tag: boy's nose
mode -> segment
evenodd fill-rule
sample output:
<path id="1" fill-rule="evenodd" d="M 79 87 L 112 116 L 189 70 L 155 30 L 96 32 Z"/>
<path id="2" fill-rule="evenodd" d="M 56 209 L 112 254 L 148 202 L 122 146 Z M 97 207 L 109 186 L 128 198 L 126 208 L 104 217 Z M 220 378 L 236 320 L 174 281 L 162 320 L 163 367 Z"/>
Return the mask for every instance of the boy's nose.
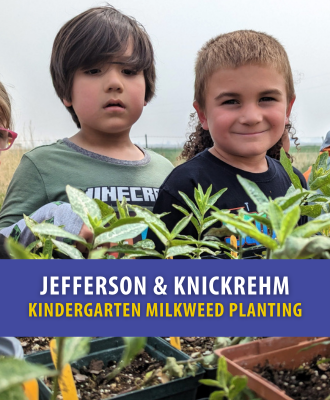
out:
<path id="1" fill-rule="evenodd" d="M 110 91 L 122 92 L 123 90 L 123 84 L 119 73 L 113 70 L 111 71 L 109 71 L 106 77 L 105 84 L 105 89 L 107 92 Z"/>
<path id="2" fill-rule="evenodd" d="M 239 119 L 241 124 L 253 125 L 258 123 L 262 121 L 263 117 L 262 113 L 260 109 L 257 105 L 248 105 L 250 106 L 245 106 L 242 110 L 242 111 L 241 115 Z"/>

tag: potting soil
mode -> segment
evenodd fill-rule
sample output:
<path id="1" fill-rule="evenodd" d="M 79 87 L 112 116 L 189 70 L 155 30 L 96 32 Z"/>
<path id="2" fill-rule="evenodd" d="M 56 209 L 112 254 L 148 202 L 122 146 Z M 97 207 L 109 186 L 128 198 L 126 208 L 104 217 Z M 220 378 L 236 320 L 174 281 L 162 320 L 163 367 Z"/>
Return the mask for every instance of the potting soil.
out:
<path id="1" fill-rule="evenodd" d="M 164 362 L 156 360 L 144 351 L 134 359 L 130 365 L 122 370 L 115 378 L 109 381 L 105 378 L 107 374 L 111 373 L 117 366 L 116 362 L 110 361 L 106 367 L 102 360 L 92 360 L 88 367 L 84 366 L 78 370 L 72 367 L 72 371 L 79 399 L 84 400 L 98 400 L 115 397 L 119 394 L 123 394 L 146 387 L 158 385 L 165 382 L 169 379 L 161 373 Z M 140 386 L 149 371 L 153 371 L 153 378 L 145 385 Z M 48 378 L 45 382 L 50 389 L 52 388 L 52 380 Z"/>
<path id="2" fill-rule="evenodd" d="M 322 356 L 318 356 L 309 363 L 304 363 L 298 368 L 294 370 L 280 369 L 275 369 L 272 365 L 266 364 L 263 368 L 259 365 L 253 369 L 256 372 L 269 381 L 275 384 L 294 400 L 325 400 L 330 394 L 330 363 L 325 362 L 317 365 L 318 360 L 322 360 Z"/>
<path id="3" fill-rule="evenodd" d="M 30 354 L 38 351 L 49 350 L 49 343 L 52 338 L 53 340 L 53 337 L 17 337 L 17 338 L 20 342 L 23 348 L 24 354 Z"/>

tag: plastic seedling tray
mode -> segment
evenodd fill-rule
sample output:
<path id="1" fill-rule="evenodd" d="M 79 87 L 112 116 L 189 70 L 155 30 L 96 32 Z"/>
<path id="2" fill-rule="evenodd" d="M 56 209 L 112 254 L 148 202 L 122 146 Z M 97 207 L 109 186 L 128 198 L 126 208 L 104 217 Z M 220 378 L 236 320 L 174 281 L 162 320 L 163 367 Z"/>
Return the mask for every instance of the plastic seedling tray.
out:
<path id="1" fill-rule="evenodd" d="M 192 376 L 176 379 L 170 382 L 156 386 L 119 395 L 115 399 L 136 400 L 195 400 L 199 379 L 202 379 L 204 375 L 204 369 L 200 366 L 194 378 Z M 119 361 L 124 349 L 123 340 L 119 337 L 111 337 L 109 338 L 101 338 L 91 341 L 91 348 L 89 354 L 76 362 L 72 363 L 72 366 L 79 369 L 83 366 L 88 366 L 92 359 L 101 359 L 106 365 L 110 360 Z M 159 338 L 149 337 L 147 343 L 145 350 L 149 355 L 159 360 L 166 360 L 166 357 L 174 357 L 178 360 L 186 360 L 190 358 Z M 38 352 L 38 353 L 26 356 L 26 360 L 30 362 L 37 363 L 53 368 L 50 352 L 48 351 Z M 49 400 L 51 396 L 51 392 L 43 382 L 40 382 L 40 393 L 47 393 L 46 397 L 40 398 L 40 400 Z M 103 400 L 111 399 L 109 398 Z"/>
<path id="2" fill-rule="evenodd" d="M 270 382 L 251 370 L 258 365 L 264 366 L 267 360 L 274 368 L 279 368 L 284 367 L 288 369 L 298 368 L 303 362 L 310 361 L 318 355 L 330 357 L 330 350 L 329 346 L 323 345 L 316 346 L 304 351 L 299 351 L 316 343 L 321 343 L 328 338 L 319 338 L 314 340 L 310 340 L 306 337 L 284 337 L 282 338 L 270 338 L 217 350 L 214 352 L 219 356 L 225 356 L 227 363 L 229 372 L 235 375 L 246 375 L 248 379 L 248 387 L 261 397 L 268 400 L 293 400 L 285 392 Z"/>

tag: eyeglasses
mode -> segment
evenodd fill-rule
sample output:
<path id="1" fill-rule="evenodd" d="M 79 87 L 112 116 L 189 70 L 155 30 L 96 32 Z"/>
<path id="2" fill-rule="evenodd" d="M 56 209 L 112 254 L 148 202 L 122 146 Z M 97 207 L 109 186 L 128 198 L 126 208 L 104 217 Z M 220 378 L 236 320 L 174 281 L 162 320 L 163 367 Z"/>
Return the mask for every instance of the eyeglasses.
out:
<path id="1" fill-rule="evenodd" d="M 13 144 L 18 135 L 18 134 L 8 129 L 2 128 L 0 128 L 0 151 L 4 151 L 9 149 Z"/>

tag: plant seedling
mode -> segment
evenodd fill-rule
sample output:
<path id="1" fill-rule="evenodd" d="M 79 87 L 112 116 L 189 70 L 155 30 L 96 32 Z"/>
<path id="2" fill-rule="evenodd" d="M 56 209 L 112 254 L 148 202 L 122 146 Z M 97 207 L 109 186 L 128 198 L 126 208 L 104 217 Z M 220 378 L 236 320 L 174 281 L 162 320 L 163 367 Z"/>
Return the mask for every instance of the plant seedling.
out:
<path id="1" fill-rule="evenodd" d="M 222 356 L 218 359 L 218 363 L 216 380 L 210 379 L 203 379 L 199 380 L 200 383 L 220 389 L 210 394 L 209 400 L 220 400 L 224 399 L 231 400 L 242 400 L 248 398 L 248 399 L 261 400 L 255 398 L 253 394 L 247 387 L 247 376 L 233 376 L 229 372 L 227 368 L 227 363 L 225 357 Z"/>

